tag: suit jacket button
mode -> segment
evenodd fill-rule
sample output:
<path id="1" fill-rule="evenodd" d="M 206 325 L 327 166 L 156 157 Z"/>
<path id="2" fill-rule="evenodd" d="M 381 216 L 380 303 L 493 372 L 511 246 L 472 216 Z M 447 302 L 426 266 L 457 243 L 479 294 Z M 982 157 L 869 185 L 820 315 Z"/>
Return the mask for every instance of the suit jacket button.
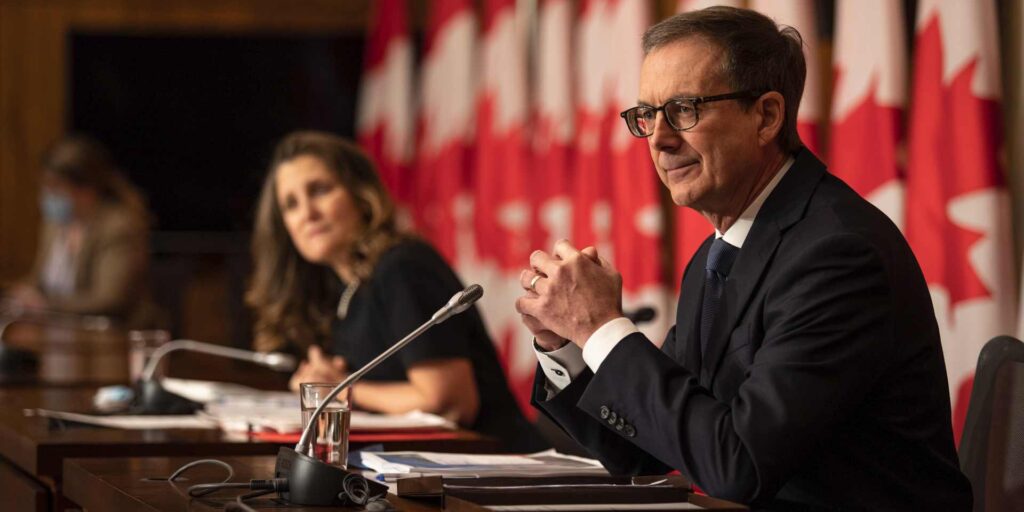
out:
<path id="1" fill-rule="evenodd" d="M 611 412 L 608 418 L 607 419 L 608 424 L 611 425 L 615 425 L 616 421 L 618 420 L 618 416 L 615 412 Z"/>
<path id="2" fill-rule="evenodd" d="M 628 437 L 633 438 L 631 437 L 635 437 L 636 433 L 635 428 L 631 425 L 625 425 L 624 428 L 624 434 Z"/>
<path id="3" fill-rule="evenodd" d="M 615 426 L 616 430 L 622 431 L 625 425 L 625 423 L 624 418 L 620 417 L 618 420 L 617 424 Z"/>
<path id="4" fill-rule="evenodd" d="M 601 406 L 600 409 L 600 416 L 603 420 L 604 419 L 608 418 L 610 411 L 608 407 L 606 406 Z"/>

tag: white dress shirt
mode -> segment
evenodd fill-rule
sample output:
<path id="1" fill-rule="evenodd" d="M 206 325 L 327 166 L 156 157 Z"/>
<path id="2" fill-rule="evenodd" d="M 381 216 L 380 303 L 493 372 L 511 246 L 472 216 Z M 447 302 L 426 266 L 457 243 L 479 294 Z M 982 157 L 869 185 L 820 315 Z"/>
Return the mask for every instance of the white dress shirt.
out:
<path id="1" fill-rule="evenodd" d="M 546 386 L 549 398 L 563 389 L 588 366 L 596 374 L 604 360 L 620 341 L 631 334 L 639 331 L 633 322 L 624 317 L 619 317 L 604 324 L 591 335 L 582 350 L 575 344 L 569 343 L 557 350 L 546 352 L 542 350 L 535 344 L 534 349 L 539 362 L 547 380 Z M 741 249 L 757 215 L 766 199 L 776 187 L 795 161 L 794 157 L 789 157 L 780 170 L 726 232 L 722 234 L 716 230 L 716 238 L 722 238 L 730 244 Z"/>

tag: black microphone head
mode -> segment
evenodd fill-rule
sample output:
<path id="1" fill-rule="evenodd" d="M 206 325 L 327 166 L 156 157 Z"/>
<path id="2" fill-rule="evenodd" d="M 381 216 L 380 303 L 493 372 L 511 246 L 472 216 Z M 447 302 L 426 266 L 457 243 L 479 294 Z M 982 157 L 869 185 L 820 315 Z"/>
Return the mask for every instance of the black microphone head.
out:
<path id="1" fill-rule="evenodd" d="M 474 303 L 482 297 L 483 293 L 483 288 L 477 284 L 473 284 L 461 291 L 456 293 L 445 306 L 435 313 L 433 319 L 436 323 L 440 323 L 454 315 L 464 312 Z"/>
<path id="2" fill-rule="evenodd" d="M 636 324 L 644 323 L 652 321 L 656 317 L 656 312 L 652 307 L 646 306 L 642 306 L 634 311 L 625 313 L 627 314 L 624 315 Z"/>
<path id="3" fill-rule="evenodd" d="M 469 305 L 475 302 L 481 298 L 484 292 L 482 287 L 478 284 L 473 284 L 463 290 L 462 294 L 458 301 L 459 305 Z"/>

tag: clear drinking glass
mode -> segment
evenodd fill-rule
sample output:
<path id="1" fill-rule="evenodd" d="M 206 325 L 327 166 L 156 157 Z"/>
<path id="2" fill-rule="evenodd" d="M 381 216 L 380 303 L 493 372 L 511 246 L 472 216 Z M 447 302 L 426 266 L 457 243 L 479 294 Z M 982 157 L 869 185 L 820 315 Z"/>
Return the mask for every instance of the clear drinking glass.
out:
<path id="1" fill-rule="evenodd" d="M 303 426 L 307 425 L 312 419 L 313 423 L 309 447 L 306 455 L 310 456 L 329 464 L 343 468 L 347 468 L 348 444 L 351 411 L 347 401 L 336 397 L 320 414 L 318 418 L 311 418 L 314 411 L 338 383 L 301 383 L 300 388 L 300 394 Z"/>
<path id="2" fill-rule="evenodd" d="M 129 372 L 130 382 L 135 382 L 140 378 L 143 370 L 151 355 L 161 346 L 170 341 L 170 333 L 165 330 L 153 329 L 155 330 L 133 330 L 128 332 L 129 346 Z M 158 368 L 157 374 L 160 373 Z"/>

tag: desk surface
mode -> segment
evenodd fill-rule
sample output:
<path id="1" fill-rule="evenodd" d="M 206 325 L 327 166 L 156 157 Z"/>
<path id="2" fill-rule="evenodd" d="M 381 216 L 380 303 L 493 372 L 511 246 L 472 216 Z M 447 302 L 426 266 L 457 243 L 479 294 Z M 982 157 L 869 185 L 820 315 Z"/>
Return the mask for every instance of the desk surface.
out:
<path id="1" fill-rule="evenodd" d="M 224 505 L 247 490 L 224 490 L 208 497 L 189 499 L 186 488 L 193 484 L 221 482 L 227 474 L 223 468 L 213 465 L 203 465 L 192 468 L 184 475 L 188 479 L 174 486 L 165 481 L 154 481 L 150 479 L 167 476 L 195 458 L 181 457 L 156 457 L 150 458 L 98 459 L 69 459 L 64 462 L 65 490 L 67 496 L 91 512 L 101 512 L 109 510 L 166 511 L 194 510 L 199 511 L 223 510 Z M 276 458 L 267 456 L 219 458 L 234 468 L 233 482 L 246 482 L 250 480 L 272 478 Z M 402 498 L 389 494 L 388 501 L 396 510 L 413 512 L 442 510 L 440 499 L 413 500 Z M 288 510 L 326 511 L 337 510 L 358 510 L 338 507 L 300 507 L 287 505 L 269 495 L 246 503 L 258 510 L 275 510 L 284 507 Z M 690 494 L 689 503 L 703 509 L 725 510 L 747 510 L 741 506 L 721 500 Z M 487 510 L 470 502 L 451 499 L 449 505 L 460 511 Z"/>
<path id="2" fill-rule="evenodd" d="M 66 476 L 65 491 L 67 496 L 87 510 L 98 512 L 110 510 L 123 511 L 222 511 L 226 502 L 247 491 L 243 490 L 227 490 L 202 498 L 190 499 L 185 492 L 190 484 L 221 482 L 227 474 L 223 468 L 212 465 L 202 465 L 191 469 L 184 475 L 188 479 L 174 486 L 165 481 L 148 481 L 147 477 L 166 477 L 183 465 L 196 459 L 187 457 L 153 458 L 99 459 L 70 459 L 64 462 Z M 245 482 L 251 479 L 273 478 L 275 458 L 266 456 L 256 457 L 228 457 L 220 459 L 234 467 L 233 482 Z M 408 501 L 389 494 L 388 501 L 399 510 L 415 512 L 441 510 L 436 503 Z M 246 503 L 258 509 L 281 507 L 279 503 L 272 502 L 269 495 Z M 356 510 L 360 509 L 320 507 L 290 507 L 286 510 L 327 512 L 333 510 Z"/>
<path id="3" fill-rule="evenodd" d="M 53 388 L 17 388 L 0 390 L 0 456 L 30 475 L 59 496 L 64 458 L 81 458 L 144 456 L 183 456 L 187 457 L 247 455 L 271 455 L 276 453 L 280 445 L 276 443 L 250 441 L 244 437 L 234 437 L 217 430 L 121 430 L 70 425 L 62 427 L 44 418 L 23 416 L 25 408 L 42 408 L 89 413 L 94 388 Z M 455 439 L 437 440 L 401 440 L 389 439 L 384 442 L 386 449 L 473 452 L 492 452 L 498 449 L 497 441 L 469 431 L 460 431 Z M 350 443 L 354 449 L 381 441 L 373 439 Z"/>
<path id="4" fill-rule="evenodd" d="M 96 330 L 79 329 L 52 325 L 40 325 L 24 322 L 13 322 L 3 332 L 3 342 L 10 347 L 29 351 L 38 358 L 38 375 L 26 378 L 28 384 L 65 385 L 99 385 L 123 383 L 128 381 L 128 343 L 125 333 L 116 329 Z"/>

